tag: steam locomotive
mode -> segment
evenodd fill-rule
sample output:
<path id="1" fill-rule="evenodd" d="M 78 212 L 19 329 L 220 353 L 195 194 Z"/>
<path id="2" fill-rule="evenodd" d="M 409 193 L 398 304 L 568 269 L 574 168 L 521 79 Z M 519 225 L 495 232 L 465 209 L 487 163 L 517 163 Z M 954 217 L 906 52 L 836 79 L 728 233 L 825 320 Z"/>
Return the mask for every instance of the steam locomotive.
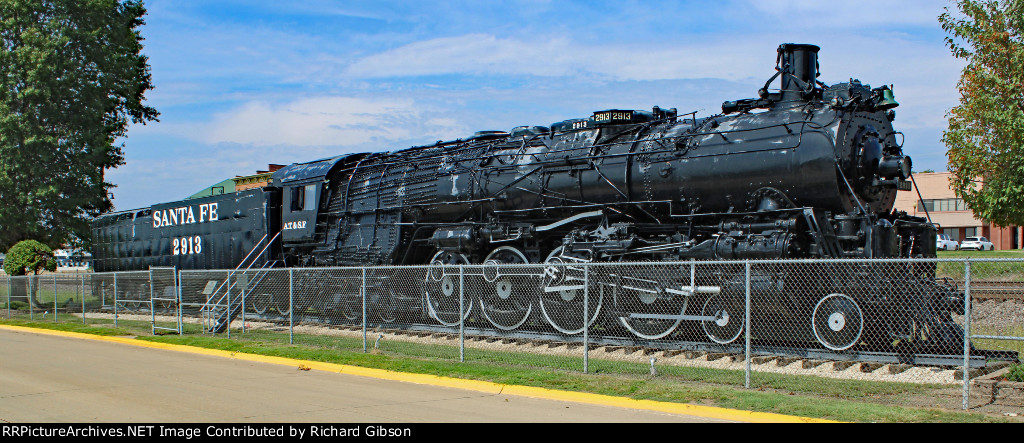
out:
<path id="1" fill-rule="evenodd" d="M 248 257 L 289 267 L 319 267 L 381 265 L 427 265 L 421 287 L 398 296 L 419 300 L 418 311 L 424 318 L 452 325 L 476 311 L 494 327 L 508 331 L 539 322 L 562 333 L 579 334 L 581 327 L 558 312 L 582 309 L 580 287 L 568 285 L 581 264 L 612 262 L 701 262 L 744 259 L 846 259 L 935 257 L 936 226 L 923 219 L 892 211 L 897 191 L 910 190 L 911 160 L 902 150 L 902 134 L 892 127 L 897 104 L 889 86 L 873 88 L 857 80 L 831 85 L 819 82 L 818 46 L 784 43 L 778 47 L 775 73 L 753 98 L 724 102 L 721 114 L 705 117 L 654 107 L 651 111 L 610 109 L 544 126 L 521 126 L 508 131 L 481 131 L 467 138 L 391 152 L 357 153 L 288 166 L 274 173 L 271 186 L 102 216 L 94 224 L 94 267 L 99 272 L 174 266 L 180 269 L 232 269 Z M 729 345 L 742 334 L 743 281 L 754 285 L 757 306 L 777 318 L 798 320 L 810 342 L 839 352 L 867 342 L 885 349 L 897 336 L 935 349 L 961 346 L 952 317 L 959 294 L 935 281 L 935 266 L 917 264 L 881 272 L 863 267 L 834 273 L 816 264 L 796 265 L 782 272 L 757 271 L 752 278 L 735 267 L 695 273 L 694 265 L 664 278 L 636 278 L 619 271 L 595 272 L 592 280 L 615 294 L 587 308 L 586 321 L 604 321 L 646 340 L 667 337 L 681 322 L 698 323 L 712 342 Z M 480 289 L 470 303 L 453 302 L 455 265 L 484 265 Z M 534 288 L 499 270 L 542 263 Z M 769 89 L 777 78 L 782 86 Z"/>

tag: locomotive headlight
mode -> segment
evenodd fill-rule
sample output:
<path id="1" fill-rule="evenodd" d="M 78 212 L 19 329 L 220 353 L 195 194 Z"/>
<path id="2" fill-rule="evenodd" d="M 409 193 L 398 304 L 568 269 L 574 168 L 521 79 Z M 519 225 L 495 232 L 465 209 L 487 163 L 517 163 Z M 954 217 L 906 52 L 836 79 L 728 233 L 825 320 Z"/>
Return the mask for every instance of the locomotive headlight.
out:
<path id="1" fill-rule="evenodd" d="M 885 156 L 879 164 L 878 169 L 878 176 L 887 179 L 897 178 L 905 180 L 909 178 L 911 174 L 912 162 L 909 156 L 899 155 L 893 156 Z"/>

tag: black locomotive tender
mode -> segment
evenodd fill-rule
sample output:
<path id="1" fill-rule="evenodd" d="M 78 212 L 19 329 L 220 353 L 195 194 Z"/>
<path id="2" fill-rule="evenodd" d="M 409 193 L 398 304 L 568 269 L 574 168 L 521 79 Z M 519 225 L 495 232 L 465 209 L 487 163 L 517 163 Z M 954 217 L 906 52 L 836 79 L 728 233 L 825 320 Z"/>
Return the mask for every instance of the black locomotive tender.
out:
<path id="1" fill-rule="evenodd" d="M 574 335 L 583 330 L 579 269 L 570 265 L 589 262 L 682 262 L 670 276 L 636 278 L 621 270 L 594 267 L 587 320 L 609 334 L 622 333 L 649 340 L 687 333 L 690 340 L 730 344 L 743 335 L 744 266 L 688 267 L 684 263 L 739 259 L 864 258 L 935 257 L 936 226 L 923 219 L 892 211 L 897 191 L 910 189 L 911 159 L 902 150 L 902 134 L 892 128 L 896 103 L 888 86 L 873 88 L 856 80 L 829 86 L 818 81 L 818 46 L 786 43 L 778 48 L 776 72 L 754 98 L 725 102 L 719 115 L 702 118 L 670 109 L 598 111 L 588 118 L 564 120 L 547 127 L 522 125 L 509 132 L 482 131 L 469 138 L 391 152 L 351 154 L 291 165 L 273 173 L 272 186 L 105 215 L 94 222 L 94 265 L 97 272 L 147 269 L 151 266 L 173 266 L 179 269 L 234 269 L 249 255 L 265 266 L 310 267 L 384 265 L 430 265 L 413 288 L 378 273 L 368 292 L 374 300 L 397 299 L 407 312 L 380 314 L 382 322 L 407 320 L 455 325 L 462 319 L 506 331 L 538 327 Z M 888 351 L 899 341 L 916 343 L 917 352 L 956 353 L 963 347 L 962 331 L 950 317 L 962 304 L 962 293 L 935 281 L 935 265 L 908 264 L 888 268 L 855 263 L 848 266 L 799 263 L 753 274 L 751 280 L 757 334 L 839 351 L 850 349 Z M 347 304 L 341 288 L 359 295 L 350 281 L 316 279 L 297 284 L 335 304 Z M 484 264 L 481 278 L 460 312 L 457 290 L 458 264 Z M 777 93 L 768 90 L 777 77 L 782 84 Z M 316 310 L 348 309 L 343 306 L 319 306 Z M 298 310 L 314 309 L 297 301 Z"/>

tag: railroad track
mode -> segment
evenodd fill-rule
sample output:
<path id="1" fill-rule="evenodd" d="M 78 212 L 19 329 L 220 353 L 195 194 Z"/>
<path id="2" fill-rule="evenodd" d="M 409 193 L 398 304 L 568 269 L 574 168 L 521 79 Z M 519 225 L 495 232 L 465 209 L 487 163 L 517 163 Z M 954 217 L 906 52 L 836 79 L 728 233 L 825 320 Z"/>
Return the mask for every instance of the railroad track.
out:
<path id="1" fill-rule="evenodd" d="M 979 300 L 1024 300 L 1024 282 L 1018 281 L 972 281 L 970 289 L 972 299 Z"/>
<path id="2" fill-rule="evenodd" d="M 841 366 L 858 365 L 867 368 L 877 365 L 897 365 L 903 367 L 941 367 L 948 368 L 963 367 L 963 354 L 905 353 L 848 350 L 840 352 L 803 347 L 798 344 L 756 344 L 751 345 L 751 355 L 760 360 L 775 359 L 782 361 L 802 361 L 805 366 L 810 362 L 819 365 L 825 363 Z M 727 345 L 706 342 L 677 340 L 646 340 L 634 337 L 599 336 L 593 335 L 587 339 L 590 349 L 623 350 L 651 355 L 657 353 L 667 356 L 683 354 L 688 358 L 711 359 L 730 358 L 734 361 L 743 361 L 746 350 L 741 341 Z M 521 346 L 525 349 L 540 347 L 555 347 L 582 348 L 583 335 L 569 336 L 556 333 L 532 331 L 501 331 L 468 325 L 463 328 L 463 338 L 468 341 L 510 344 Z M 459 333 L 450 327 L 415 324 L 388 323 L 367 325 L 368 340 L 372 342 L 379 333 L 420 338 L 426 337 L 449 343 L 459 339 Z M 968 365 L 972 370 L 999 367 L 1008 362 L 1017 362 L 1019 357 L 1017 352 L 974 349 Z M 295 324 L 361 332 L 362 326 L 333 318 L 304 315 Z M 276 315 L 259 315 L 246 313 L 246 321 L 257 321 L 275 324 L 280 328 L 288 328 L 288 320 Z"/>
<path id="3" fill-rule="evenodd" d="M 751 347 L 751 355 L 757 360 L 776 359 L 780 362 L 801 361 L 803 365 L 834 364 L 837 368 L 859 365 L 864 372 L 879 365 L 892 365 L 896 367 L 937 367 L 948 368 L 963 367 L 963 354 L 953 354 L 876 352 L 864 350 L 831 351 L 826 349 L 808 348 L 795 343 L 767 344 L 754 342 Z M 645 355 L 659 354 L 665 356 L 683 355 L 689 359 L 695 358 L 708 360 L 724 358 L 741 361 L 745 358 L 745 350 L 742 340 L 726 345 L 707 342 L 663 339 L 649 340 L 635 337 L 601 336 L 592 333 L 588 340 L 590 349 L 625 350 L 630 353 L 641 352 Z M 583 335 L 566 335 L 552 332 L 530 331 L 501 331 L 469 324 L 463 328 L 463 338 L 468 341 L 500 342 L 520 346 L 528 353 L 531 348 L 564 346 L 571 349 L 583 347 Z M 427 337 L 448 343 L 459 339 L 459 333 L 451 327 L 403 323 L 367 325 L 368 340 L 372 343 L 378 334 L 422 338 Z M 968 364 L 972 371 L 1001 367 L 1007 362 L 1017 362 L 1019 357 L 1017 352 L 974 349 Z M 296 319 L 295 325 L 320 327 L 340 330 L 361 331 L 361 326 L 351 321 L 340 320 L 337 316 L 327 317 L 304 315 Z M 1008 299 L 1015 298 L 1004 294 L 1021 294 L 1024 290 L 1014 282 L 997 282 L 1002 284 L 979 284 L 982 296 L 975 299 Z M 288 319 L 277 315 L 246 313 L 245 320 L 276 324 L 278 329 L 288 330 Z M 130 310 L 135 312 L 148 314 L 149 310 Z M 158 315 L 169 313 L 158 310 Z"/>

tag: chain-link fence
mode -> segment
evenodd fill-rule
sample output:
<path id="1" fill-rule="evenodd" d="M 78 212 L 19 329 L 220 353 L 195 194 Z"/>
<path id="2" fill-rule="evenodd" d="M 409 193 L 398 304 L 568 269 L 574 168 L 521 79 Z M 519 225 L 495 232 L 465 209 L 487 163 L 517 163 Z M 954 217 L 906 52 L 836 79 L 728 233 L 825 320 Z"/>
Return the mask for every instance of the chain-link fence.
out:
<path id="1" fill-rule="evenodd" d="M 964 263 L 940 263 L 938 270 L 939 275 L 947 274 L 969 294 L 970 304 L 965 306 L 966 316 L 956 318 L 959 323 L 965 323 L 971 347 L 964 352 L 972 359 L 998 357 L 993 367 L 1006 366 L 1007 357 L 999 354 L 1024 355 L 1024 263 L 1017 261 L 972 260 Z M 1024 406 L 1024 384 L 1019 380 L 1005 380 L 998 373 L 985 375 L 985 371 L 976 370 L 971 373 L 967 373 L 965 379 L 973 379 L 974 383 L 964 383 L 964 408 L 994 404 L 1015 407 Z M 1024 367 L 1009 367 L 1019 378 L 1024 377 Z M 954 279 L 958 275 L 964 275 L 963 279 Z"/>
<path id="2" fill-rule="evenodd" d="M 88 274 L 48 274 L 33 276 L 5 277 L 0 281 L 0 304 L 8 317 L 23 317 L 33 320 L 61 321 L 71 317 L 81 319 L 81 314 L 90 308 L 88 292 Z"/>
<path id="3" fill-rule="evenodd" d="M 829 385 L 809 380 L 867 380 L 962 385 L 964 409 L 1004 401 L 998 378 L 985 378 L 993 371 L 1019 362 L 1024 342 L 1024 260 L 818 260 L 698 261 L 663 263 L 592 263 L 585 256 L 553 255 L 543 264 L 530 264 L 512 249 L 479 265 L 470 265 L 453 253 L 429 266 L 190 271 L 168 269 L 102 274 L 7 277 L 0 290 L 8 315 L 59 321 L 149 321 L 158 330 L 190 334 L 219 334 L 236 339 L 419 358 L 484 362 L 597 373 L 671 376 L 679 379 L 788 390 L 822 389 Z"/>

